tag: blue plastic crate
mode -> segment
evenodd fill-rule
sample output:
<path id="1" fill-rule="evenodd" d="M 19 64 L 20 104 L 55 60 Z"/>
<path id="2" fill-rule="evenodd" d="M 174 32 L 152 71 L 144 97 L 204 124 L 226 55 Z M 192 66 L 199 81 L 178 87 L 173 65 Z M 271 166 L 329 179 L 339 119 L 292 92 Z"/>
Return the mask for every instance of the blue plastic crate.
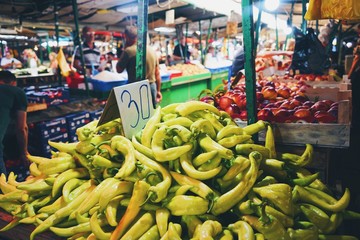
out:
<path id="1" fill-rule="evenodd" d="M 67 124 L 67 128 L 68 132 L 73 131 L 82 126 L 90 122 L 91 120 L 90 113 L 86 111 L 82 112 L 81 112 L 70 114 L 65 116 Z"/>
<path id="2" fill-rule="evenodd" d="M 59 135 L 67 132 L 67 127 L 66 118 L 62 117 L 58 118 L 55 118 L 50 120 L 38 122 L 32 124 L 28 124 L 29 128 L 29 137 L 34 136 L 35 139 L 38 138 L 44 139 Z"/>
<path id="3" fill-rule="evenodd" d="M 215 74 L 221 72 L 227 71 L 231 72 L 231 66 L 225 66 L 227 67 L 213 68 L 208 68 L 207 66 L 207 69 L 212 73 L 210 74 Z"/>
<path id="4" fill-rule="evenodd" d="M 93 90 L 96 91 L 106 92 L 109 91 L 115 87 L 121 86 L 127 84 L 128 81 L 127 80 L 111 81 L 101 81 L 93 79 L 89 79 L 89 82 L 92 83 L 93 87 Z"/>
<path id="5" fill-rule="evenodd" d="M 53 136 L 49 138 L 44 138 L 40 139 L 40 142 L 38 138 L 37 141 L 29 141 L 28 149 L 30 153 L 30 154 L 35 155 L 46 157 L 50 157 L 51 155 L 51 150 L 55 150 L 56 149 L 52 149 L 48 143 L 48 141 L 59 142 L 68 142 L 68 133 L 60 133 L 59 135 Z"/>
<path id="6" fill-rule="evenodd" d="M 162 82 L 166 82 L 172 80 L 170 78 L 170 74 L 165 74 L 161 75 L 161 80 Z"/>
<path id="7" fill-rule="evenodd" d="M 90 114 L 91 121 L 100 119 L 101 116 L 103 112 L 103 109 L 99 109 L 94 111 L 89 112 Z"/>

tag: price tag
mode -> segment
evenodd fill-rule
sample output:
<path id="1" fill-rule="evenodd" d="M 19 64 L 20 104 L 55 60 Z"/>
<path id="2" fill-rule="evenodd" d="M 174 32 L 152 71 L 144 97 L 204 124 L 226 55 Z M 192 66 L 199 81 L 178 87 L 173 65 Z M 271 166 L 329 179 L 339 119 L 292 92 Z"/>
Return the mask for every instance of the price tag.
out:
<path id="1" fill-rule="evenodd" d="M 154 110 L 152 102 L 150 86 L 148 80 L 141 81 L 130 84 L 113 88 L 109 96 L 102 115 L 99 121 L 98 126 L 103 124 L 119 117 L 121 118 L 123 127 L 124 133 L 127 138 L 131 138 L 135 134 L 143 129 L 146 123 L 153 114 Z"/>

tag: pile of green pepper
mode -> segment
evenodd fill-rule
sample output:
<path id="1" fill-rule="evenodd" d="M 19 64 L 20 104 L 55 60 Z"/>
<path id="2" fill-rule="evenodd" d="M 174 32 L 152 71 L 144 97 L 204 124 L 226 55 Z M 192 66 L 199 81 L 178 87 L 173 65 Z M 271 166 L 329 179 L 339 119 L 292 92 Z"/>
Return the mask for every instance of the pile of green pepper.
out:
<path id="1" fill-rule="evenodd" d="M 172 104 L 162 108 L 158 107 L 142 131 L 128 139 L 123 136 L 120 118 L 98 127 L 96 120 L 77 130 L 79 143 L 49 143 L 56 151 L 51 159 L 29 156 L 31 175 L 25 182 L 18 182 L 12 172 L 7 179 L 3 174 L 0 179 L 0 207 L 14 216 L 13 220 L 0 231 L 8 230 L 20 223 L 35 224 L 35 228 L 30 237 L 34 240 L 41 232 L 49 230 L 68 239 L 102 239 L 106 240 L 129 239 L 270 239 L 315 239 L 358 239 L 352 236 L 340 235 L 337 230 L 345 219 L 360 219 L 360 214 L 347 210 L 351 194 L 347 188 L 341 197 L 336 197 L 319 178 L 319 173 L 311 174 L 305 167 L 313 161 L 313 146 L 307 143 L 302 155 L 277 152 L 272 127 L 267 122 L 259 121 L 243 128 L 236 125 L 228 114 L 204 102 L 190 101 L 185 103 Z M 265 144 L 255 143 L 251 137 L 260 131 L 266 131 Z"/>

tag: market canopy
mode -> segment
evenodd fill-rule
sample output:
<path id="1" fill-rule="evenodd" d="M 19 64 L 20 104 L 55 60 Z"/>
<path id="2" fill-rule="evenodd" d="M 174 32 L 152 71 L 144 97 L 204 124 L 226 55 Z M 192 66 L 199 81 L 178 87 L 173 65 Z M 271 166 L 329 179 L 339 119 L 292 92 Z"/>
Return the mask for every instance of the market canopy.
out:
<path id="1" fill-rule="evenodd" d="M 172 27 L 176 25 L 187 23 L 189 31 L 196 31 L 200 28 L 198 22 L 201 21 L 202 30 L 206 30 L 210 27 L 213 29 L 224 29 L 229 18 L 231 9 L 234 11 L 236 17 L 237 15 L 239 31 L 241 31 L 241 5 L 239 0 L 160 0 L 149 0 L 148 18 L 149 26 L 149 30 L 153 30 L 160 25 Z M 55 12 L 57 15 L 60 32 L 65 34 L 74 29 L 74 15 L 71 0 L 17 0 L 9 1 L 1 0 L 0 18 L 1 22 L 1 28 L 8 27 L 24 27 L 33 29 L 34 31 L 41 30 L 54 30 L 55 26 Z M 138 8 L 137 7 L 138 2 L 133 0 L 77 0 L 79 25 L 82 26 L 88 25 L 98 29 L 103 29 L 113 31 L 120 31 L 124 29 L 127 24 L 136 22 Z M 276 11 L 279 20 L 286 21 L 291 20 L 295 26 L 300 26 L 303 20 L 303 0 L 281 0 L 281 5 Z M 169 18 L 173 17 L 172 24 L 166 24 Z M 319 21 L 319 25 L 325 25 L 327 21 Z M 259 7 L 259 1 L 255 0 L 254 5 Z M 272 19 L 263 19 L 264 22 L 270 22 Z M 174 9 L 173 15 L 169 10 Z"/>

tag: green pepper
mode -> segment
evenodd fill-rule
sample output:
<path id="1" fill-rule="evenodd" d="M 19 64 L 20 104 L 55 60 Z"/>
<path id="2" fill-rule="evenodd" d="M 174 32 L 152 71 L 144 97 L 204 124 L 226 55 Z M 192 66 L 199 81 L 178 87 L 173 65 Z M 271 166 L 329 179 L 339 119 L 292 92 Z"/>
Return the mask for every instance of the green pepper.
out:
<path id="1" fill-rule="evenodd" d="M 198 226 L 193 237 L 195 239 L 215 239 L 213 238 L 222 232 L 222 226 L 220 222 L 211 220 L 206 220 L 204 223 Z"/>
<path id="2" fill-rule="evenodd" d="M 275 139 L 272 127 L 273 126 L 269 125 L 268 124 L 265 139 L 265 147 L 269 149 L 269 158 L 276 158 L 277 156 L 275 145 Z"/>
<path id="3" fill-rule="evenodd" d="M 291 216 L 293 216 L 294 212 L 294 209 L 292 199 L 292 195 L 291 188 L 289 185 L 282 183 L 274 183 L 276 184 L 271 184 L 266 186 L 254 188 L 252 189 L 255 193 L 259 194 L 262 198 L 266 198 L 285 214 Z"/>
<path id="4" fill-rule="evenodd" d="M 198 170 L 192 165 L 190 157 L 190 153 L 189 152 L 180 156 L 180 162 L 181 166 L 186 173 L 188 175 L 193 178 L 200 180 L 203 180 L 210 179 L 216 176 L 221 171 L 222 167 L 222 166 L 217 167 L 213 169 L 206 171 L 200 171 Z"/>
<path id="5" fill-rule="evenodd" d="M 283 225 L 279 222 L 276 218 L 267 216 L 267 220 L 261 219 L 255 216 L 247 215 L 245 215 L 240 218 L 250 224 L 256 230 L 264 235 L 265 239 L 272 240 L 278 240 L 282 239 L 289 240 L 291 239 Z M 264 216 L 260 217 L 263 218 Z"/>
<path id="6" fill-rule="evenodd" d="M 331 192 L 329 188 L 319 179 L 315 179 L 309 186 L 318 190 L 320 190 L 326 193 L 331 194 Z M 306 169 L 301 167 L 297 169 L 296 174 L 299 178 L 302 178 L 311 175 L 312 173 Z"/>
<path id="7" fill-rule="evenodd" d="M 277 183 L 277 180 L 272 176 L 266 175 L 268 176 L 266 176 L 261 180 L 260 181 L 255 183 L 254 186 L 255 187 L 259 187 L 266 186 L 272 184 Z"/>
<path id="8" fill-rule="evenodd" d="M 214 128 L 210 121 L 206 119 L 198 119 L 200 120 L 196 120 L 190 127 L 190 129 L 193 133 L 197 134 L 204 133 L 208 135 L 213 139 L 217 138 L 216 137 L 216 133 Z"/>
<path id="9" fill-rule="evenodd" d="M 201 111 L 197 111 L 192 114 L 192 115 L 197 118 L 201 119 L 205 119 L 209 121 L 212 125 L 214 128 L 216 132 L 220 131 L 224 126 L 219 120 L 218 114 L 210 113 L 212 112 Z"/>
<path id="10" fill-rule="evenodd" d="M 173 147 L 165 149 L 164 148 L 164 141 L 167 137 L 167 130 L 166 132 L 167 127 L 166 126 L 162 126 L 155 131 L 151 144 L 151 148 L 152 148 L 154 156 L 156 160 L 161 162 L 174 160 L 178 158 L 185 153 L 189 152 L 193 147 L 193 145 L 189 143 L 185 144 L 185 145 Z"/>
<path id="11" fill-rule="evenodd" d="M 161 107 L 157 107 L 153 115 L 147 122 L 143 130 L 142 129 L 141 140 L 141 144 L 145 145 L 144 146 L 149 148 L 151 145 L 151 138 L 153 135 L 157 127 L 156 128 L 156 124 L 160 123 L 161 117 Z"/>
<path id="12" fill-rule="evenodd" d="M 172 136 L 170 135 L 174 136 L 173 139 L 175 138 L 175 141 L 177 141 L 176 138 L 177 137 L 181 138 L 178 141 L 182 143 L 187 142 L 188 142 L 192 139 L 193 135 L 192 132 L 185 127 L 180 125 L 173 125 L 171 126 L 166 128 L 167 134 L 167 135 Z"/>
<path id="13" fill-rule="evenodd" d="M 232 150 L 229 149 L 222 146 L 207 135 L 203 134 L 200 134 L 199 139 L 199 144 L 201 147 L 203 149 L 208 152 L 215 150 L 218 151 L 218 155 L 222 157 L 222 158 L 229 159 L 233 158 L 233 154 Z"/>
<path id="14" fill-rule="evenodd" d="M 242 144 L 238 144 L 235 146 L 235 150 L 237 154 L 241 154 L 247 156 L 252 152 L 255 151 L 261 153 L 263 159 L 265 159 L 269 158 L 270 151 L 269 150 L 269 149 L 264 146 L 259 144 L 244 143 Z"/>
<path id="15" fill-rule="evenodd" d="M 342 213 L 340 212 L 334 212 L 336 213 L 332 213 L 330 217 L 330 221 L 328 225 L 325 228 L 321 229 L 320 230 L 321 233 L 328 234 L 333 234 L 341 223 L 342 223 L 343 219 Z"/>
<path id="16" fill-rule="evenodd" d="M 134 187 L 132 195 L 129 203 L 125 213 L 122 217 L 115 229 L 112 233 L 110 239 L 111 240 L 116 240 L 123 236 L 128 228 L 140 211 L 142 205 L 146 199 L 149 187 L 150 187 L 146 182 L 142 181 L 137 181 L 134 185 Z"/>
<path id="17" fill-rule="evenodd" d="M 76 150 L 76 145 L 78 144 L 77 142 L 71 143 L 54 142 L 49 140 L 48 143 L 50 146 L 56 149 L 61 152 L 65 152 L 71 154 L 73 154 Z"/>
<path id="18" fill-rule="evenodd" d="M 207 212 L 209 208 L 209 201 L 197 196 L 181 195 L 175 195 L 169 202 L 165 204 L 165 207 L 169 209 L 172 215 L 176 216 L 189 215 L 196 215 L 203 214 Z"/>
<path id="19" fill-rule="evenodd" d="M 308 223 L 302 224 L 304 223 L 299 222 L 297 222 L 297 225 L 299 225 L 299 223 L 301 223 L 302 227 L 297 229 L 289 228 L 288 227 L 287 232 L 291 238 L 291 239 L 298 240 L 318 240 L 319 235 L 317 227 L 313 224 L 312 223 Z"/>
<path id="20" fill-rule="evenodd" d="M 205 199 L 209 200 L 211 204 L 210 205 L 210 209 L 212 205 L 212 202 L 216 199 L 217 195 L 213 190 L 204 183 L 203 182 L 187 176 L 174 172 L 170 172 L 171 176 L 174 178 L 177 183 L 183 186 L 187 186 L 187 185 L 191 186 L 190 191 Z"/>
<path id="21" fill-rule="evenodd" d="M 160 239 L 160 237 L 157 225 L 153 225 L 150 229 L 145 232 L 139 239 L 140 240 L 153 240 Z"/>
<path id="22" fill-rule="evenodd" d="M 143 154 L 148 157 L 152 159 L 155 159 L 154 156 L 152 149 L 147 147 L 143 145 L 139 142 L 138 141 L 135 135 L 133 136 L 132 137 L 132 142 L 135 149 Z"/>
<path id="23" fill-rule="evenodd" d="M 360 220 L 360 213 L 354 211 L 348 210 L 344 210 L 342 213 L 344 220 Z"/>
<path id="24" fill-rule="evenodd" d="M 231 148 L 237 145 L 238 144 L 244 143 L 249 140 L 250 140 L 252 136 L 250 135 L 245 134 L 241 135 L 234 135 L 222 138 L 217 142 L 224 147 L 229 148 Z"/>
<path id="25" fill-rule="evenodd" d="M 131 173 L 135 171 L 136 167 L 135 149 L 134 148 L 131 141 L 128 139 L 122 136 L 119 135 L 114 137 L 111 140 L 111 147 L 122 153 L 125 157 L 124 163 L 122 165 L 118 172 L 115 176 L 115 178 L 124 178 L 128 176 L 130 176 Z"/>
<path id="26" fill-rule="evenodd" d="M 293 154 L 285 153 L 284 152 L 281 156 L 282 160 L 287 161 L 293 165 L 301 167 L 303 167 L 311 163 L 314 150 L 312 145 L 310 144 L 306 144 L 306 146 L 305 150 L 301 156 Z"/>
<path id="27" fill-rule="evenodd" d="M 195 215 L 182 215 L 181 218 L 181 222 L 185 223 L 185 224 L 187 228 L 188 233 L 188 237 L 191 238 L 194 236 L 195 231 L 197 227 L 202 225 L 203 222 Z"/>
<path id="28" fill-rule="evenodd" d="M 226 173 L 222 178 L 223 181 L 228 181 L 233 179 L 240 173 L 246 169 L 250 164 L 250 163 L 249 159 L 244 157 L 240 155 L 241 156 L 237 156 L 232 162 L 232 165 L 228 170 Z"/>
<path id="29" fill-rule="evenodd" d="M 341 198 L 341 199 L 337 200 L 337 201 L 329 195 L 325 193 L 318 190 L 309 188 L 307 189 L 298 185 L 296 185 L 293 190 L 293 192 L 296 192 L 300 201 L 312 204 L 324 210 L 334 212 L 340 212 L 344 210 L 348 206 L 350 199 L 350 192 L 348 188 L 345 189 L 345 192 Z M 317 192 L 313 191 L 316 190 Z"/>
<path id="30" fill-rule="evenodd" d="M 224 229 L 218 238 L 220 240 L 233 240 L 234 238 L 231 231 L 227 229 Z"/>
<path id="31" fill-rule="evenodd" d="M 181 225 L 176 223 L 170 222 L 169 223 L 168 231 L 165 234 L 161 239 L 168 239 L 177 240 L 181 240 L 182 229 Z"/>
<path id="32" fill-rule="evenodd" d="M 252 124 L 245 126 L 243 129 L 244 132 L 249 135 L 253 135 L 257 133 L 266 128 L 267 123 L 261 120 L 258 120 L 258 121 Z"/>
<path id="33" fill-rule="evenodd" d="M 302 212 L 308 220 L 321 230 L 326 228 L 330 221 L 330 219 L 328 215 L 322 210 L 314 205 L 304 203 L 299 205 Z"/>
<path id="34" fill-rule="evenodd" d="M 319 172 L 318 172 L 311 175 L 299 178 L 291 179 L 288 180 L 289 183 L 293 185 L 308 186 L 316 180 L 319 176 Z"/>
<path id="35" fill-rule="evenodd" d="M 249 154 L 250 164 L 250 168 L 245 174 L 242 180 L 232 189 L 225 193 L 215 200 L 214 205 L 211 211 L 214 215 L 218 215 L 227 211 L 244 198 L 254 184 L 256 180 L 259 168 L 260 162 L 262 158 L 260 152 L 253 152 Z"/>
<path id="36" fill-rule="evenodd" d="M 217 168 L 221 164 L 222 160 L 221 156 L 217 155 L 215 157 L 211 159 L 204 163 L 200 166 L 198 168 L 199 171 L 207 171 Z"/>
<path id="37" fill-rule="evenodd" d="M 182 103 L 177 106 L 176 105 L 175 112 L 176 112 L 180 114 L 182 116 L 186 116 L 196 111 L 207 110 L 211 112 L 217 114 L 215 115 L 220 115 L 220 111 L 214 106 L 210 104 L 204 103 L 206 102 L 196 101 L 187 101 L 189 102 Z"/>
<path id="38" fill-rule="evenodd" d="M 156 224 L 159 232 L 159 234 L 161 237 L 167 232 L 168 228 L 168 223 L 170 215 L 170 211 L 168 209 L 164 208 L 160 208 L 156 210 L 155 213 Z"/>
<path id="39" fill-rule="evenodd" d="M 153 226 L 155 222 L 155 219 L 152 213 L 146 212 L 138 219 L 122 237 L 121 239 L 136 239 L 140 238 L 143 234 Z"/>
<path id="40" fill-rule="evenodd" d="M 212 151 L 206 152 L 201 153 L 195 157 L 192 161 L 192 162 L 195 167 L 199 167 L 201 165 L 214 158 L 218 153 L 217 149 Z"/>
<path id="41" fill-rule="evenodd" d="M 318 239 L 321 240 L 358 240 L 358 238 L 354 236 L 346 235 L 326 235 L 320 234 Z"/>
<path id="42" fill-rule="evenodd" d="M 141 163 L 150 168 L 161 173 L 162 177 L 162 181 L 156 185 L 155 186 L 151 186 L 148 191 L 148 198 L 153 202 L 159 202 L 163 200 L 167 195 L 169 189 L 171 185 L 171 177 L 169 173 L 162 165 L 155 161 L 149 158 L 137 151 L 135 151 L 135 156 Z"/>
<path id="43" fill-rule="evenodd" d="M 51 227 L 52 226 L 58 223 L 63 219 L 68 216 L 82 204 L 87 197 L 92 193 L 96 186 L 92 185 L 88 188 L 72 201 L 65 206 L 56 211 L 54 214 L 50 215 L 47 219 L 42 222 L 31 232 L 30 236 L 30 240 L 34 240 L 35 236 L 40 233 L 45 231 Z"/>
<path id="44" fill-rule="evenodd" d="M 228 125 L 219 130 L 219 131 L 216 136 L 216 140 L 218 141 L 226 137 L 232 136 L 233 135 L 242 135 L 243 133 L 243 129 L 240 127 L 236 125 Z"/>
<path id="45" fill-rule="evenodd" d="M 238 238 L 238 239 L 255 240 L 255 237 L 254 232 L 252 228 L 247 222 L 241 220 L 229 225 L 228 224 L 228 228 L 239 237 Z"/>
<path id="46" fill-rule="evenodd" d="M 79 140 L 80 141 L 84 141 L 92 137 L 95 131 L 96 127 L 98 123 L 98 120 L 93 120 L 95 121 L 92 121 L 83 126 L 76 129 L 76 134 Z"/>
<path id="47" fill-rule="evenodd" d="M 163 122 L 159 124 L 158 125 L 158 126 L 165 125 L 169 127 L 170 126 L 176 125 L 180 125 L 186 127 L 186 128 L 190 128 L 190 127 L 194 122 L 189 119 L 190 118 L 178 116 L 177 117 L 165 120 L 164 118 L 163 121 Z"/>

